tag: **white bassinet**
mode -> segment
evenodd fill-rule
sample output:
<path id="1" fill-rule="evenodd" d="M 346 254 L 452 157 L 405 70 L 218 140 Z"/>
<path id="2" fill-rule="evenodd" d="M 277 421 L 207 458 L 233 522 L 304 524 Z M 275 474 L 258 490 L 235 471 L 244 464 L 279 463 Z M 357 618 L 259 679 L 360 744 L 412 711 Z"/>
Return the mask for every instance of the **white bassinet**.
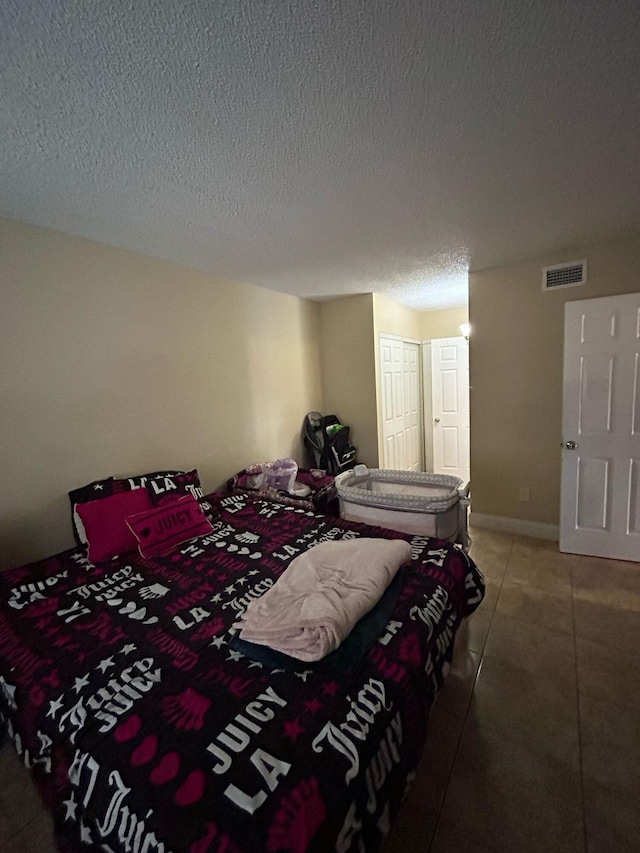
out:
<path id="1" fill-rule="evenodd" d="M 429 473 L 379 469 L 369 469 L 361 464 L 336 476 L 335 483 L 339 500 L 341 517 L 348 520 L 386 527 L 404 532 L 446 539 L 460 544 L 466 551 L 469 546 L 468 526 L 469 484 L 454 476 Z"/>

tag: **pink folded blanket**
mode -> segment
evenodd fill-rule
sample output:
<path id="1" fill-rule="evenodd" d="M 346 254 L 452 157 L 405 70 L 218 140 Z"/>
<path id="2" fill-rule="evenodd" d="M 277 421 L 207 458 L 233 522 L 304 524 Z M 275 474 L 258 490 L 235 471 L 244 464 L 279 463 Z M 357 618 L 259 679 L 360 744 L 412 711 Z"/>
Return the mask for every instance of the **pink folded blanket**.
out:
<path id="1" fill-rule="evenodd" d="M 347 637 L 358 620 L 374 607 L 402 565 L 411 559 L 411 549 L 407 541 L 364 538 L 321 543 L 293 560 L 277 582 L 261 598 L 251 601 L 236 627 L 241 628 L 240 639 L 267 646 L 303 661 L 319 661 L 336 648 Z"/>

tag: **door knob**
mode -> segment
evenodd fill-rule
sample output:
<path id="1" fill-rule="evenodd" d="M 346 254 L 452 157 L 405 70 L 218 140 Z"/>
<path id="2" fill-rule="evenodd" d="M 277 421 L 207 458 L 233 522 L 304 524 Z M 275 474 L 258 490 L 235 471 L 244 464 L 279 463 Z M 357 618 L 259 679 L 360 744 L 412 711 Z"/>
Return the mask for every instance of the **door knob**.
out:
<path id="1" fill-rule="evenodd" d="M 578 446 L 576 442 L 575 441 L 569 440 L 564 443 L 564 445 L 567 449 L 572 450 L 576 449 Z"/>
<path id="2" fill-rule="evenodd" d="M 437 423 L 439 423 L 440 422 L 440 418 L 434 418 L 434 422 Z"/>

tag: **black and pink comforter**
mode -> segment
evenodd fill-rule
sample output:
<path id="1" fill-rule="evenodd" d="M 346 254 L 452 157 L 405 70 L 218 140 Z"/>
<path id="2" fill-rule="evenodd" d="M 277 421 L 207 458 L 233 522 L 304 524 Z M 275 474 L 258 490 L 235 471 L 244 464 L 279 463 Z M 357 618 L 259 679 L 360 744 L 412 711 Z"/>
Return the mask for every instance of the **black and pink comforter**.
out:
<path id="1" fill-rule="evenodd" d="M 13 740 L 55 816 L 58 843 L 61 850 L 233 852 L 376 851 L 394 818 L 425 741 L 428 712 L 452 652 L 453 638 L 461 619 L 474 610 L 483 597 L 483 578 L 469 558 L 451 544 L 315 515 L 303 509 L 241 495 L 213 495 L 214 531 L 160 558 L 145 560 L 132 553 L 97 567 L 88 562 L 81 548 L 0 575 L 0 724 Z M 252 659 L 234 648 L 231 626 L 248 602 L 268 589 L 296 555 L 319 542 L 362 536 L 404 538 L 412 543 L 413 561 L 405 571 L 389 619 L 370 646 L 350 660 L 289 667 Z"/>

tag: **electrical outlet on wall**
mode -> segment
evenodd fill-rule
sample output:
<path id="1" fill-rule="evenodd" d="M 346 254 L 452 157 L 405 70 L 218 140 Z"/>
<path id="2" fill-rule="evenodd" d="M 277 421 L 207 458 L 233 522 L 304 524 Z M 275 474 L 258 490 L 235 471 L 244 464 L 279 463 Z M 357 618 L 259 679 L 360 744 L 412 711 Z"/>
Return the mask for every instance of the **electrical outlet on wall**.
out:
<path id="1" fill-rule="evenodd" d="M 526 502 L 530 500 L 530 491 L 528 486 L 524 486 L 520 488 L 520 494 L 519 498 L 520 502 Z"/>

